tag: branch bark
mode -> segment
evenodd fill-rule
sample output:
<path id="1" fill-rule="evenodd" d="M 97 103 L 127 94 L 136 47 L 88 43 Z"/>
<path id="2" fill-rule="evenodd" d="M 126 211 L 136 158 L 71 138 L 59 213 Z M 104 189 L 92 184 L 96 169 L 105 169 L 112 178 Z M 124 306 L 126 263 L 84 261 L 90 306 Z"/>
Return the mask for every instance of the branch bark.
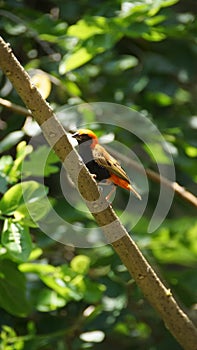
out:
<path id="1" fill-rule="evenodd" d="M 9 44 L 6 44 L 2 38 L 0 38 L 0 66 L 12 83 L 28 109 L 31 110 L 33 116 L 40 126 L 46 139 L 62 162 L 68 173 L 80 192 L 97 223 L 102 229 L 108 241 L 113 242 L 112 245 L 134 279 L 143 292 L 145 296 L 160 315 L 168 329 L 182 346 L 185 350 L 197 350 L 197 330 L 189 318 L 180 308 L 170 292 L 162 283 L 152 268 L 148 263 L 121 223 L 110 205 L 106 202 L 105 198 L 99 197 L 99 193 L 97 185 L 78 155 L 71 145 L 63 128 L 53 113 L 52 109 L 49 106 L 43 99 L 37 90 L 32 84 L 30 78 L 13 54 Z M 78 174 L 81 169 L 79 180 Z"/>

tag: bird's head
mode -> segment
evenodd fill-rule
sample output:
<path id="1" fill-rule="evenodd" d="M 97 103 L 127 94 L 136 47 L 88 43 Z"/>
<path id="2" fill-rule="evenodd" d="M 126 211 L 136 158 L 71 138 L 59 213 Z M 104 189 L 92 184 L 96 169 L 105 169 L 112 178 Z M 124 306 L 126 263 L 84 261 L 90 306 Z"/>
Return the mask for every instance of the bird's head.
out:
<path id="1" fill-rule="evenodd" d="M 90 145 L 93 149 L 98 142 L 98 139 L 95 133 L 92 131 L 88 129 L 80 129 L 71 136 L 77 140 L 79 144 L 90 141 Z"/>

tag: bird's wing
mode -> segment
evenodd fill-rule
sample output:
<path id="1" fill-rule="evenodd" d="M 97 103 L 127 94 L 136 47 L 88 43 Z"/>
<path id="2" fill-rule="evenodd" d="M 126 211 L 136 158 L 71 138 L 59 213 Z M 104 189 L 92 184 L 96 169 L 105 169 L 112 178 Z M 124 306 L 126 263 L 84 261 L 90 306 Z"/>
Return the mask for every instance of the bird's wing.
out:
<path id="1" fill-rule="evenodd" d="M 116 175 L 120 178 L 130 183 L 130 181 L 127 175 L 123 169 L 122 168 L 119 162 L 108 153 L 103 147 L 98 144 L 94 147 L 93 152 L 93 156 L 95 161 L 101 166 L 106 168 L 109 172 L 112 176 L 112 174 Z"/>

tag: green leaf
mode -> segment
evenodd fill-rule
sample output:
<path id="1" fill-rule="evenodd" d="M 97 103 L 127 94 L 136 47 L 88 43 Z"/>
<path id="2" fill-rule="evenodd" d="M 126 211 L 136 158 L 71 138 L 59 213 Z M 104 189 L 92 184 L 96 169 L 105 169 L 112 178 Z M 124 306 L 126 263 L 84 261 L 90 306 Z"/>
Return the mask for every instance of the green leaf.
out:
<path id="1" fill-rule="evenodd" d="M 81 96 L 81 91 L 77 85 L 77 84 L 71 81 L 67 81 L 65 84 L 66 88 L 70 95 L 77 96 Z"/>
<path id="2" fill-rule="evenodd" d="M 173 5 L 179 2 L 179 0 L 166 0 L 164 1 L 162 0 L 162 7 L 168 7 Z"/>
<path id="3" fill-rule="evenodd" d="M 75 24 L 69 27 L 67 33 L 67 35 L 72 36 L 85 40 L 97 34 L 100 34 L 105 33 L 108 26 L 107 19 L 104 17 L 99 16 L 95 17 L 87 17 L 84 19 L 80 20 Z"/>
<path id="4" fill-rule="evenodd" d="M 0 173 L 0 193 L 5 193 L 6 192 L 8 183 L 4 175 L 3 177 Z"/>
<path id="5" fill-rule="evenodd" d="M 31 252 L 28 260 L 30 261 L 38 259 L 43 253 L 43 250 L 39 247 L 35 246 Z"/>
<path id="6" fill-rule="evenodd" d="M 16 264 L 8 260 L 2 260 L 0 263 L 0 306 L 4 309 L 9 313 L 13 315 L 22 317 L 27 315 L 30 310 L 30 306 L 27 300 L 26 293 L 26 281 L 24 275 L 18 270 Z"/>
<path id="7" fill-rule="evenodd" d="M 23 176 L 27 177 L 30 176 L 38 176 L 45 177 L 55 173 L 59 171 L 59 170 L 58 166 L 54 165 L 55 163 L 59 162 L 59 159 L 51 148 L 46 145 L 42 145 L 31 154 L 28 159 L 24 161 L 22 169 Z"/>
<path id="8" fill-rule="evenodd" d="M 84 281 L 85 285 L 84 300 L 88 302 L 89 303 L 98 303 L 101 298 L 103 294 L 103 293 L 106 289 L 105 285 L 94 282 L 88 279 L 85 279 Z"/>
<path id="9" fill-rule="evenodd" d="M 23 141 L 19 143 L 16 148 L 16 159 L 14 160 L 12 168 L 10 169 L 9 176 L 11 183 L 16 182 L 19 177 L 21 173 L 21 169 L 22 163 L 27 155 L 31 153 L 33 151 L 33 147 L 31 145 L 27 145 L 25 141 Z"/>
<path id="10" fill-rule="evenodd" d="M 63 297 L 68 301 L 72 300 L 76 300 L 77 301 L 81 299 L 81 296 L 75 288 L 71 288 L 73 287 L 71 285 L 66 283 L 59 277 L 55 275 L 40 275 L 41 280 L 49 287 L 59 294 L 59 295 Z"/>
<path id="11" fill-rule="evenodd" d="M 88 49 L 84 47 L 82 47 L 76 52 L 70 55 L 68 55 L 64 56 L 61 62 L 59 69 L 60 74 L 64 74 L 81 66 L 91 60 L 96 53 L 96 51 L 92 52 L 88 51 Z M 100 52 L 104 51 L 102 50 L 102 48 Z M 98 54 L 98 49 L 97 52 Z"/>
<path id="12" fill-rule="evenodd" d="M 149 33 L 144 32 L 142 35 L 142 37 L 146 40 L 155 42 L 164 40 L 166 38 L 166 34 L 164 32 L 157 30 L 152 29 Z"/>
<path id="13" fill-rule="evenodd" d="M 120 39 L 123 35 L 123 31 L 120 30 L 121 24 L 117 23 L 112 19 L 103 19 L 103 17 L 96 17 L 95 21 L 88 18 L 84 23 L 84 20 L 78 24 L 72 27 L 68 32 L 80 37 L 81 41 L 71 54 L 66 54 L 63 58 L 60 65 L 59 70 L 60 74 L 65 74 L 65 73 L 80 67 L 89 61 L 94 57 L 99 54 L 104 52 L 112 47 L 116 41 Z M 80 30 L 81 25 L 84 31 Z"/>
<path id="14" fill-rule="evenodd" d="M 48 312 L 53 311 L 61 307 L 64 307 L 66 304 L 66 300 L 53 290 L 48 289 L 46 288 L 42 288 L 36 298 L 36 307 L 38 311 L 43 312 Z"/>
<path id="15" fill-rule="evenodd" d="M 170 162 L 169 158 L 165 152 L 164 149 L 161 144 L 157 143 L 146 143 L 148 144 L 144 145 L 144 148 L 149 155 L 152 159 L 155 162 L 163 164 L 169 164 Z"/>
<path id="16" fill-rule="evenodd" d="M 8 174 L 13 165 L 13 158 L 9 155 L 4 155 L 6 156 L 2 156 L 0 159 L 0 173 L 2 173 L 6 175 Z"/>
<path id="17" fill-rule="evenodd" d="M 73 258 L 70 264 L 72 270 L 80 274 L 86 274 L 88 272 L 90 264 L 90 258 L 88 256 L 82 255 L 77 255 L 77 256 Z"/>
<path id="18" fill-rule="evenodd" d="M 189 157 L 193 158 L 197 157 L 197 147 L 192 147 L 194 146 L 187 145 L 185 148 L 185 152 Z"/>
<path id="19" fill-rule="evenodd" d="M 20 212 L 20 208 L 24 209 L 24 205 L 28 206 L 28 204 L 31 205 L 34 203 L 34 205 L 42 198 L 46 196 L 48 190 L 47 190 L 45 186 L 42 185 L 35 181 L 27 181 L 15 185 L 12 187 L 5 193 L 0 202 L 0 210 L 3 214 L 8 215 L 13 215 L 15 211 Z"/>
<path id="20" fill-rule="evenodd" d="M 1 240 L 2 244 L 7 250 L 8 255 L 15 261 L 19 262 L 23 262 L 27 260 L 31 252 L 32 248 L 32 243 L 28 228 L 19 224 L 20 223 L 14 222 L 10 219 L 9 219 L 5 221 Z"/>
<path id="21" fill-rule="evenodd" d="M 38 227 L 38 222 L 48 214 L 52 208 L 50 201 L 46 198 L 41 198 L 33 202 L 27 202 L 23 205 L 20 205 L 14 213 L 14 218 L 15 216 L 16 220 L 21 222 L 21 224 L 31 227 Z"/>
<path id="22" fill-rule="evenodd" d="M 6 350 L 12 350 L 10 349 L 20 350 L 24 349 L 24 340 L 19 337 L 20 338 L 17 338 L 17 334 L 14 329 L 9 326 L 5 325 L 2 325 L 2 330 L 0 334 L 1 344 L 1 349 Z"/>
<path id="23" fill-rule="evenodd" d="M 0 143 L 0 152 L 3 152 L 9 149 L 15 145 L 21 140 L 24 135 L 24 132 L 20 130 L 21 131 L 15 131 L 8 134 Z"/>
<path id="24" fill-rule="evenodd" d="M 53 290 L 61 296 L 67 301 L 72 300 L 80 300 L 81 296 L 76 288 L 73 288 L 73 286 L 70 282 L 70 277 L 69 275 L 66 281 L 62 272 L 61 268 L 57 268 L 51 265 L 37 264 L 29 263 L 25 263 L 21 265 L 20 264 L 20 269 L 22 272 L 35 273 L 39 276 L 39 277 L 45 284 L 45 285 Z"/>
<path id="25" fill-rule="evenodd" d="M 9 173 L 13 165 L 13 158 L 9 155 L 5 155 L 7 156 L 2 156 L 0 159 L 0 193 L 5 193 L 7 189 L 8 184 L 11 183 L 9 176 Z"/>
<path id="26" fill-rule="evenodd" d="M 138 60 L 135 56 L 129 55 L 122 55 L 121 58 L 114 61 L 111 61 L 106 65 L 105 70 L 109 73 L 113 73 L 119 75 L 120 73 L 120 71 L 124 71 L 128 69 L 132 68 L 138 65 Z"/>
<path id="27" fill-rule="evenodd" d="M 34 273 L 40 276 L 40 275 L 45 274 L 50 274 L 54 273 L 56 269 L 55 268 L 54 266 L 45 264 L 31 263 L 24 263 L 19 266 L 20 271 L 21 271 L 25 273 Z"/>
<path id="28" fill-rule="evenodd" d="M 194 264 L 196 260 L 197 256 L 197 249 L 196 236 L 197 224 L 196 219 L 186 218 L 188 217 L 183 217 L 176 220 L 166 220 L 165 224 L 162 225 L 158 232 L 153 235 L 150 243 L 154 256 L 160 261 L 164 263 L 178 263 L 187 266 Z"/>
<path id="29" fill-rule="evenodd" d="M 162 7 L 166 7 L 171 6 L 178 2 L 180 0 L 155 0 L 157 1 L 152 1 L 151 5 L 149 6 L 151 7 L 149 12 L 149 16 L 155 16 L 155 15 Z"/>

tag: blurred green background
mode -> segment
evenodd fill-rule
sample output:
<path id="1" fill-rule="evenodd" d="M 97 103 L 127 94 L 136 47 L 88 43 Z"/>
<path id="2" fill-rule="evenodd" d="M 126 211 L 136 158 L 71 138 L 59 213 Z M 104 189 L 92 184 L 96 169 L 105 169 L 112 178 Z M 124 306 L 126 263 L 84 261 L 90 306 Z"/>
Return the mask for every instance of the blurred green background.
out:
<path id="1" fill-rule="evenodd" d="M 121 104 L 139 112 L 156 125 L 165 139 L 165 146 L 172 154 L 178 183 L 193 193 L 197 194 L 197 140 L 196 136 L 197 122 L 197 107 L 196 103 L 197 83 L 197 1 L 158 0 L 124 1 L 119 0 L 45 1 L 6 0 L 0 2 L 0 27 L 2 38 L 10 43 L 14 53 L 47 99 L 59 118 L 63 118 L 65 128 L 73 130 L 82 123 L 94 128 L 99 136 L 107 135 L 108 139 L 113 138 L 135 151 L 144 167 L 157 171 L 157 164 L 142 142 L 120 128 L 110 125 L 103 127 L 92 113 L 84 113 L 81 121 L 76 113 L 66 115 L 66 109 L 83 103 L 110 102 Z M 0 190 L 2 198 L 0 202 L 1 235 L 0 254 L 0 300 L 1 346 L 3 350 L 41 350 L 110 349 L 135 349 L 160 350 L 168 348 L 181 349 L 165 327 L 162 321 L 146 300 L 110 245 L 85 249 L 58 243 L 44 234 L 30 216 L 24 202 L 20 181 L 22 176 L 24 183 L 23 189 L 27 194 L 26 204 L 33 208 L 37 222 L 47 216 L 48 212 L 43 193 L 47 189 L 51 204 L 63 219 L 75 225 L 77 233 L 84 228 L 93 229 L 95 224 L 91 214 L 82 212 L 80 202 L 75 210 L 64 198 L 59 183 L 60 164 L 52 151 L 48 156 L 48 147 L 38 142 L 36 148 L 28 144 L 32 137 L 39 134 L 38 128 L 31 118 L 19 112 L 0 106 L 1 151 L 0 166 Z M 149 190 L 148 205 L 143 216 L 132 230 L 132 236 L 144 254 L 174 294 L 180 304 L 196 323 L 197 277 L 197 231 L 196 208 L 190 203 L 176 195 L 166 219 L 154 233 L 147 233 L 148 225 L 158 199 L 159 185 L 149 178 Z M 0 72 L 0 96 L 22 107 L 22 102 L 6 77 Z M 121 214 L 128 200 L 128 192 L 119 189 L 113 205 L 117 214 Z M 126 212 L 122 223 L 129 228 L 132 224 L 131 212 Z M 44 187 L 40 183 L 42 160 L 48 158 L 44 167 Z M 23 169 L 24 158 L 32 165 Z"/>

